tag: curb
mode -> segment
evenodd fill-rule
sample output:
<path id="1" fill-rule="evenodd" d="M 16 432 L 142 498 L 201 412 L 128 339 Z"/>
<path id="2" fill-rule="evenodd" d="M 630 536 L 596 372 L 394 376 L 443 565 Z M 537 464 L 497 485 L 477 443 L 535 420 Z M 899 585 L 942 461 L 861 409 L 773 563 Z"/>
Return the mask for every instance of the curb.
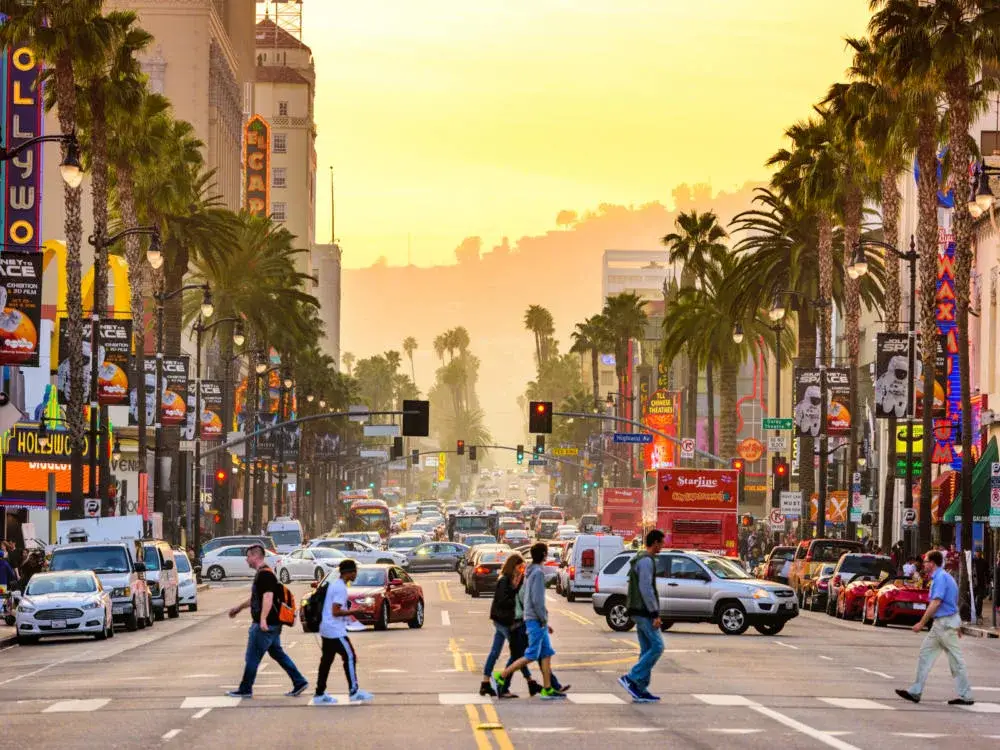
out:
<path id="1" fill-rule="evenodd" d="M 969 625 L 962 625 L 961 632 L 965 635 L 981 638 L 990 638 L 995 639 L 1000 638 L 1000 631 L 988 629 L 981 627 Z"/>
<path id="2" fill-rule="evenodd" d="M 0 638 L 0 648 L 4 648 L 8 646 L 16 645 L 16 635 L 12 635 Z"/>
<path id="3" fill-rule="evenodd" d="M 206 590 L 210 587 L 208 583 L 202 583 L 197 585 L 197 591 L 202 591 Z"/>

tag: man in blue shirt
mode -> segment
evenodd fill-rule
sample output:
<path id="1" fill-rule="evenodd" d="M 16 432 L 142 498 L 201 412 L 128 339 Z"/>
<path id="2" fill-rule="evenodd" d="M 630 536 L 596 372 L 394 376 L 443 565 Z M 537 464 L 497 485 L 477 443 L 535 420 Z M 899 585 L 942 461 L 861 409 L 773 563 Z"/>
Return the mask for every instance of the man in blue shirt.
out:
<path id="1" fill-rule="evenodd" d="M 920 702 L 925 682 L 934 664 L 943 650 L 947 655 L 951 673 L 956 682 L 959 697 L 948 701 L 949 705 L 969 706 L 974 704 L 965 664 L 959 644 L 961 633 L 961 619 L 958 613 L 958 587 L 953 577 L 943 569 L 943 557 L 940 551 L 932 550 L 924 557 L 924 569 L 931 582 L 928 607 L 919 622 L 913 626 L 913 632 L 919 632 L 924 629 L 929 621 L 933 619 L 933 624 L 921 647 L 915 682 L 908 690 L 896 689 L 897 695 L 914 703 Z"/>

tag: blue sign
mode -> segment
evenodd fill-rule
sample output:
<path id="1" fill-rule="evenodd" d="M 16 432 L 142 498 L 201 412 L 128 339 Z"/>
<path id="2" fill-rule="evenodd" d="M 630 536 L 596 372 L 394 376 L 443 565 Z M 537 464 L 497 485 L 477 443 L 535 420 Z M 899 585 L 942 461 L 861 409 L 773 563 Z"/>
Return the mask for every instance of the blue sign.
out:
<path id="1" fill-rule="evenodd" d="M 648 433 L 613 433 L 613 442 L 618 443 L 649 444 L 653 442 L 653 435 Z"/>
<path id="2" fill-rule="evenodd" d="M 544 459 L 532 459 L 527 463 L 531 466 L 546 466 L 548 462 Z"/>

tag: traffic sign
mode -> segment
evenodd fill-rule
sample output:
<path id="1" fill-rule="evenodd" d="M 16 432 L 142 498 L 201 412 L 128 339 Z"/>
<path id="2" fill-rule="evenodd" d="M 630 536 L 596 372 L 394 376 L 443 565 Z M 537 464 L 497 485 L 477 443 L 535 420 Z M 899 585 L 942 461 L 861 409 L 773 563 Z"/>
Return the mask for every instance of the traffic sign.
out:
<path id="1" fill-rule="evenodd" d="M 693 459 L 695 454 L 695 440 L 692 438 L 683 438 L 681 442 L 681 459 Z"/>
<path id="2" fill-rule="evenodd" d="M 787 451 L 787 436 L 772 436 L 774 435 L 768 437 L 768 451 L 775 453 L 782 453 Z"/>
<path id="3" fill-rule="evenodd" d="M 547 466 L 547 459 L 531 459 L 527 462 L 529 466 Z"/>
<path id="4" fill-rule="evenodd" d="M 1000 488 L 991 488 L 991 513 L 1000 513 Z"/>
<path id="5" fill-rule="evenodd" d="M 785 517 L 792 518 L 799 518 L 802 513 L 802 491 L 782 491 L 780 495 L 780 508 L 781 512 Z"/>
<path id="6" fill-rule="evenodd" d="M 904 529 L 911 529 L 916 527 L 917 523 L 917 518 L 915 509 L 911 508 L 907 508 L 903 510 L 902 523 Z"/>
<path id="7" fill-rule="evenodd" d="M 777 531 L 784 529 L 785 521 L 785 517 L 778 508 L 775 508 L 770 511 L 769 518 L 771 529 Z"/>
<path id="8" fill-rule="evenodd" d="M 552 455 L 557 456 L 575 456 L 579 455 L 579 449 L 575 447 L 557 447 L 552 450 Z"/>
<path id="9" fill-rule="evenodd" d="M 1000 462 L 991 462 L 991 488 L 996 488 L 1000 487 Z"/>
<path id="10" fill-rule="evenodd" d="M 789 431 L 793 429 L 793 418 L 764 418 L 762 426 L 764 430 L 785 430 Z"/>
<path id="11" fill-rule="evenodd" d="M 613 433 L 613 442 L 620 443 L 649 444 L 653 442 L 653 435 L 649 433 Z"/>
<path id="12" fill-rule="evenodd" d="M 90 518 L 95 518 L 100 516 L 101 500 L 96 498 L 87 498 L 85 501 L 85 515 Z"/>

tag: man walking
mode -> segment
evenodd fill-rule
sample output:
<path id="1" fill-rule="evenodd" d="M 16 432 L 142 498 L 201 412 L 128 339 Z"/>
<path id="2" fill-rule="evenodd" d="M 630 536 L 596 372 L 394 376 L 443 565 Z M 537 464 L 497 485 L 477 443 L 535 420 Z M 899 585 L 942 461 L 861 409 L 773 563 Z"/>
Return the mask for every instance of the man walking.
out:
<path id="1" fill-rule="evenodd" d="M 538 661 L 543 679 L 543 686 L 539 695 L 542 700 L 553 700 L 565 698 L 565 692 L 553 688 L 551 680 L 551 658 L 555 653 L 549 637 L 553 632 L 553 628 L 548 625 L 543 565 L 549 552 L 547 546 L 541 542 L 536 542 L 530 549 L 532 564 L 526 569 L 521 591 L 523 602 L 523 614 L 528 640 L 528 645 L 522 657 L 511 663 L 502 671 L 493 672 L 491 683 L 498 697 L 502 697 L 508 691 L 511 676 L 532 661 Z"/>
<path id="2" fill-rule="evenodd" d="M 648 691 L 653 669 L 661 656 L 664 648 L 659 609 L 659 601 L 655 584 L 655 557 L 663 549 L 664 533 L 658 529 L 653 529 L 646 534 L 644 551 L 638 552 L 631 562 L 628 577 L 627 606 L 636 626 L 641 656 L 630 672 L 620 677 L 619 682 L 636 703 L 656 702 L 661 699 Z"/>
<path id="3" fill-rule="evenodd" d="M 255 544 L 249 547 L 246 554 L 247 563 L 257 572 L 252 584 L 250 599 L 229 610 L 229 617 L 234 618 L 245 608 L 250 607 L 252 623 L 249 630 L 243 677 L 238 688 L 226 694 L 231 697 L 252 698 L 253 686 L 259 665 L 265 653 L 269 655 L 281 666 L 292 681 L 292 690 L 285 694 L 289 697 L 297 697 L 307 688 L 308 682 L 282 648 L 280 643 L 281 627 L 278 610 L 282 589 L 272 570 L 266 565 L 264 547 Z"/>
<path id="4" fill-rule="evenodd" d="M 948 701 L 949 705 L 970 706 L 974 703 L 964 660 L 960 649 L 961 619 L 958 613 L 958 587 L 954 579 L 943 567 L 942 552 L 933 549 L 925 555 L 925 573 L 931 581 L 928 607 L 920 621 L 912 628 L 914 632 L 920 632 L 933 618 L 933 624 L 921 647 L 915 682 L 908 690 L 896 689 L 897 695 L 914 703 L 920 702 L 925 682 L 934 664 L 942 651 L 947 654 L 951 674 L 955 679 L 959 696 Z"/>
<path id="5" fill-rule="evenodd" d="M 332 705 L 338 703 L 335 697 L 326 694 L 327 681 L 332 663 L 337 655 L 341 656 L 349 689 L 349 701 L 359 703 L 373 700 L 373 695 L 359 688 L 356 669 L 356 655 L 351 642 L 347 635 L 347 622 L 352 616 L 349 609 L 347 585 L 357 577 L 357 565 L 353 559 L 344 559 L 339 564 L 339 577 L 328 585 L 322 611 L 322 617 L 319 632 L 322 639 L 322 654 L 319 666 L 315 696 L 311 701 L 312 705 Z"/>

